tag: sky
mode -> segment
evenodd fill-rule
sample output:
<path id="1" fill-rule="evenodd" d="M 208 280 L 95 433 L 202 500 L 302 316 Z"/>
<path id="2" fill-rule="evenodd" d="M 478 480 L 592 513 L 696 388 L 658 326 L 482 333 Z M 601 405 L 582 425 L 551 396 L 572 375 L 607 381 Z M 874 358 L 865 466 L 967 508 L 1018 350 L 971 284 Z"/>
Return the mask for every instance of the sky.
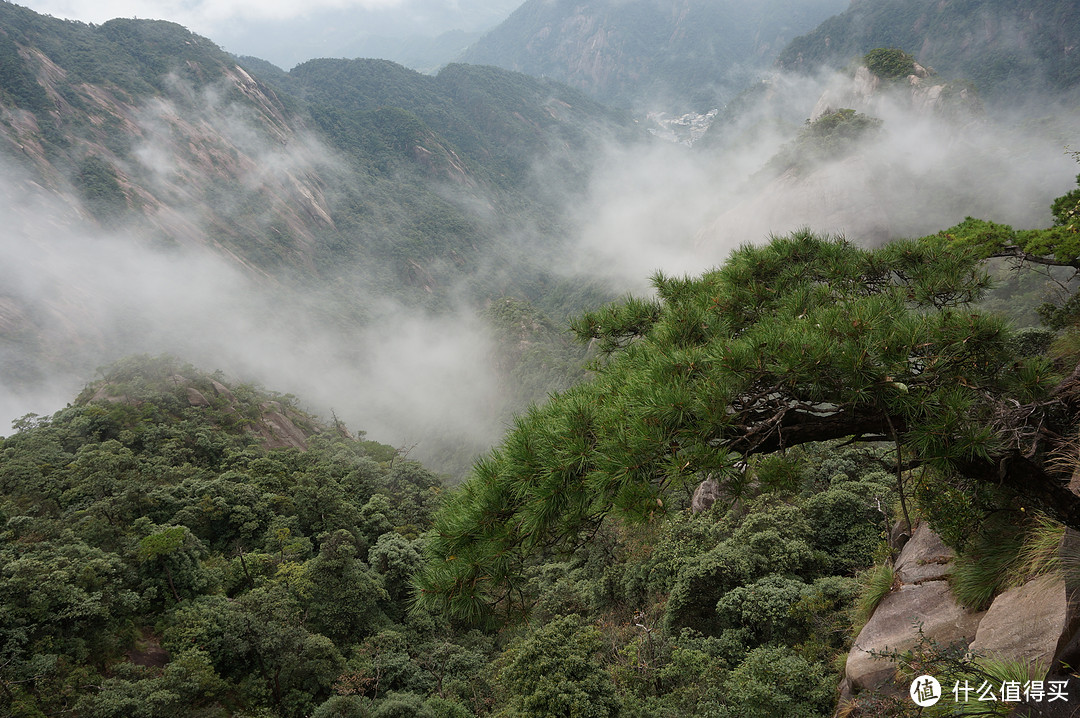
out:
<path id="1" fill-rule="evenodd" d="M 98 24 L 117 17 L 170 20 L 210 39 L 233 54 L 256 56 L 288 69 L 302 61 L 316 57 L 356 57 L 373 55 L 403 61 L 385 53 L 386 45 L 371 42 L 376 38 L 433 38 L 448 31 L 482 32 L 493 28 L 521 4 L 522 0 L 305 0 L 132 0 L 20 0 L 19 4 L 52 16 Z M 454 58 L 452 49 L 449 56 L 439 60 L 448 61 Z"/>
<path id="2" fill-rule="evenodd" d="M 321 11 L 350 9 L 365 11 L 397 10 L 404 13 L 415 9 L 418 3 L 413 0 L 311 0 L 301 3 L 289 0 L 94 0 L 31 0 L 20 3 L 37 11 L 60 17 L 95 23 L 100 23 L 115 17 L 134 17 L 171 20 L 184 25 L 197 32 L 210 35 L 230 23 L 248 21 L 274 20 L 278 21 L 302 18 Z M 459 4 L 453 0 L 442 0 L 439 4 L 450 8 Z"/>

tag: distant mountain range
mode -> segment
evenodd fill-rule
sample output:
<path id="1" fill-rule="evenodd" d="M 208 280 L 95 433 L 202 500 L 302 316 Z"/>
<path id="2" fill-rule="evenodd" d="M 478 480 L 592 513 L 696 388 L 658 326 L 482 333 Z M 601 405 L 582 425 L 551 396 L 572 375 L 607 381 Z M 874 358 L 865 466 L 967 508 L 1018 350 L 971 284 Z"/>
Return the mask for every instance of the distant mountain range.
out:
<path id="1" fill-rule="evenodd" d="M 454 60 L 466 46 L 500 23 L 520 4 L 521 0 L 396 0 L 392 2 L 357 3 L 313 3 L 295 16 L 282 18 L 268 17 L 258 12 L 246 12 L 231 21 L 193 29 L 210 36 L 225 49 L 240 55 L 258 56 L 287 69 L 312 58 L 373 58 L 388 59 L 418 70 L 434 72 L 443 65 Z"/>
<path id="2" fill-rule="evenodd" d="M 412 341 L 401 325 L 411 316 L 417 332 L 432 331 L 509 293 L 556 316 L 609 295 L 567 277 L 557 260 L 569 235 L 563 213 L 567 198 L 583 193 L 592 159 L 606 140 L 648 140 L 627 113 L 611 110 L 568 86 L 492 67 L 451 65 L 430 77 L 385 60 L 316 60 L 287 72 L 257 59 L 240 60 L 181 26 L 163 21 L 119 19 L 96 25 L 58 20 L 0 1 L 0 294 L 0 409 L 4 409 L 5 391 L 52 387 L 59 371 L 80 377 L 122 353 L 206 350 L 205 361 L 221 367 L 223 346 L 243 365 L 322 361 L 362 378 L 380 344 Z M 449 405 L 472 438 L 449 442 L 465 466 L 492 433 L 480 421 L 497 423 L 501 404 L 484 399 L 484 416 L 462 422 L 464 400 Z M 451 336 L 484 381 L 485 334 L 476 320 L 469 335 L 459 326 Z M 419 341 L 384 362 L 416 386 L 406 366 Z M 386 406 L 405 413 L 402 387 L 396 387 Z M 341 379 L 325 400 L 343 412 Z M 411 419 L 431 407 L 431 391 L 425 393 Z M 350 407 L 373 405 L 374 399 L 349 398 Z M 392 441 L 420 430 L 402 427 Z"/>
<path id="3" fill-rule="evenodd" d="M 1007 102 L 1019 95 L 1042 94 L 1046 100 L 1059 99 L 1062 93 L 1075 93 L 1080 77 L 1080 4 L 1069 0 L 915 0 L 854 0 L 846 11 L 827 20 L 811 32 L 796 39 L 778 55 L 780 68 L 813 71 L 822 66 L 840 66 L 876 47 L 895 47 L 913 54 L 920 63 L 934 67 L 940 74 L 971 80 L 986 99 Z"/>
<path id="4" fill-rule="evenodd" d="M 750 3 L 739 0 L 528 0 L 500 25 L 472 45 L 460 58 L 463 62 L 494 65 L 535 75 L 552 77 L 585 91 L 606 102 L 643 109 L 695 109 L 703 113 L 746 85 L 748 76 L 769 66 L 792 38 L 808 31 L 847 6 L 847 0 L 764 0 Z"/>
<path id="5" fill-rule="evenodd" d="M 45 186 L 61 193 L 72 189 L 86 213 L 108 226 L 151 225 L 155 234 L 177 241 L 213 244 L 257 272 L 321 277 L 362 265 L 371 281 L 424 288 L 426 295 L 470 275 L 479 251 L 499 253 L 490 243 L 506 232 L 506 218 L 543 214 L 545 191 L 529 173 L 538 156 L 563 167 L 562 187 L 582 179 L 587 151 L 599 137 L 637 135 L 630 117 L 610 110 L 566 86 L 490 67 L 449 65 L 436 76 L 423 75 L 386 60 L 320 60 L 307 62 L 288 73 L 257 59 L 237 60 L 208 40 L 168 21 L 116 20 L 95 26 L 53 19 L 5 2 L 0 7 L 0 151 Z M 276 156 L 282 171 L 260 176 L 258 165 Z M 180 204 L 198 209 L 181 223 L 169 213 Z M 333 162 L 322 156 L 312 142 L 336 153 Z M 434 258 L 453 258 L 445 267 Z"/>

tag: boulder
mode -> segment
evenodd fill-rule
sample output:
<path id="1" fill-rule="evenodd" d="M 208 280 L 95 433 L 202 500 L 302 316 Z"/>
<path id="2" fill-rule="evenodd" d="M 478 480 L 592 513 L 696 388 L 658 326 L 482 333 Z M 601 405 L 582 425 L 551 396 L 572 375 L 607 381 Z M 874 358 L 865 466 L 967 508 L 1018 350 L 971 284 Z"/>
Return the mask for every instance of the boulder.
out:
<path id="1" fill-rule="evenodd" d="M 911 649 L 917 642 L 919 624 L 927 638 L 944 647 L 960 643 L 967 646 L 974 638 L 982 614 L 967 611 L 954 599 L 946 581 L 935 580 L 917 584 L 902 585 L 884 597 L 870 619 L 860 632 L 848 657 L 845 670 L 847 684 L 855 690 L 872 690 L 887 687 L 894 678 L 896 667 L 894 662 L 871 654 Z"/>
<path id="2" fill-rule="evenodd" d="M 969 651 L 993 658 L 1037 662 L 1049 669 L 1078 628 L 1077 612 L 1068 602 L 1065 580 L 1059 576 L 1045 576 L 1007 590 L 996 597 L 981 622 Z"/>
<path id="3" fill-rule="evenodd" d="M 187 395 L 188 401 L 191 406 L 210 406 L 209 400 L 198 390 L 193 387 L 187 387 Z"/>
<path id="4" fill-rule="evenodd" d="M 901 584 L 917 584 L 929 581 L 944 580 L 952 568 L 952 560 L 955 554 L 924 521 L 916 525 L 909 541 L 905 545 L 895 563 L 896 574 Z"/>
<path id="5" fill-rule="evenodd" d="M 708 509 L 720 498 L 721 494 L 719 485 L 717 481 L 711 478 L 707 478 L 698 485 L 693 494 L 691 501 L 691 509 L 692 513 L 699 513 Z"/>
<path id="6" fill-rule="evenodd" d="M 307 448 L 307 438 L 305 434 L 290 418 L 280 411 L 280 405 L 277 401 L 262 405 L 264 410 L 254 431 L 264 439 L 267 448 L 297 448 L 302 450 Z"/>
<path id="7" fill-rule="evenodd" d="M 211 380 L 212 385 L 217 395 L 223 397 L 232 405 L 236 404 L 237 401 L 235 396 L 227 386 L 215 380 Z"/>

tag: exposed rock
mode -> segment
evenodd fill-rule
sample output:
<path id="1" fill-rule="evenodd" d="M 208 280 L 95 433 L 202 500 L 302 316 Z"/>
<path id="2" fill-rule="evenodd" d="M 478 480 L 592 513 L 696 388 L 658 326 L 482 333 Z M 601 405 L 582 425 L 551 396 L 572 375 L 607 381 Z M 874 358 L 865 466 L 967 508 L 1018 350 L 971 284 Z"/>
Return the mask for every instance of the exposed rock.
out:
<path id="1" fill-rule="evenodd" d="M 160 669 L 170 662 L 170 654 L 160 644 L 160 639 L 145 629 L 136 640 L 134 647 L 125 652 L 125 655 L 132 664 L 145 667 Z"/>
<path id="2" fill-rule="evenodd" d="M 720 487 L 717 481 L 711 478 L 707 478 L 699 484 L 695 490 L 691 500 L 691 509 L 692 513 L 699 513 L 708 509 L 721 497 Z"/>
<path id="3" fill-rule="evenodd" d="M 90 401 L 106 401 L 115 403 L 124 401 L 124 396 L 111 394 L 115 387 L 109 384 L 105 384 L 96 390 L 90 398 Z"/>
<path id="4" fill-rule="evenodd" d="M 1077 614 L 1068 604 L 1064 579 L 1056 576 L 1045 576 L 1008 590 L 996 597 L 980 623 L 975 638 L 969 649 L 974 653 L 1004 659 L 1038 662 L 1048 669 L 1077 628 Z"/>
<path id="5" fill-rule="evenodd" d="M 212 385 L 217 395 L 226 399 L 231 404 L 235 404 L 237 401 L 235 395 L 226 386 L 215 380 L 211 380 Z"/>
<path id="6" fill-rule="evenodd" d="M 860 98 L 865 102 L 876 93 L 881 83 L 881 78 L 874 74 L 866 66 L 860 66 L 856 71 L 853 84 L 853 90 L 856 96 Z"/>
<path id="7" fill-rule="evenodd" d="M 267 448 L 290 448 L 307 449 L 306 435 L 286 414 L 279 402 L 272 401 L 261 404 L 262 414 L 259 422 L 254 432 L 264 439 Z"/>
<path id="8" fill-rule="evenodd" d="M 193 387 L 187 387 L 187 396 L 190 406 L 210 406 L 209 400 L 198 390 Z"/>
<path id="9" fill-rule="evenodd" d="M 870 690 L 886 687 L 893 679 L 896 667 L 893 662 L 871 654 L 871 652 L 904 651 L 915 645 L 918 638 L 917 625 L 921 624 L 925 636 L 943 647 L 959 643 L 966 645 L 974 638 L 982 614 L 967 611 L 955 600 L 946 581 L 930 581 L 925 583 L 904 585 L 885 596 L 870 619 L 860 632 L 848 657 L 845 670 L 847 683 L 856 690 Z"/>
<path id="10" fill-rule="evenodd" d="M 889 534 L 888 542 L 890 547 L 895 550 L 902 550 L 911 538 L 911 533 L 907 524 L 902 518 L 895 523 Z"/>
<path id="11" fill-rule="evenodd" d="M 911 538 L 906 544 L 895 564 L 896 574 L 901 584 L 917 584 L 926 582 L 944 580 L 952 568 L 952 560 L 955 554 L 926 523 L 922 522 L 916 525 Z"/>

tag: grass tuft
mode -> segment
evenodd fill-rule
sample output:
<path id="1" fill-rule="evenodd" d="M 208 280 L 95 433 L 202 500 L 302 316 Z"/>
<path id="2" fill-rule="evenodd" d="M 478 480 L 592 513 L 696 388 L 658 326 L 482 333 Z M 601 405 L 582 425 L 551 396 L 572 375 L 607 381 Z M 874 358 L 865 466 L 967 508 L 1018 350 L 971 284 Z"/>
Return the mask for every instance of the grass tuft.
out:
<path id="1" fill-rule="evenodd" d="M 858 576 L 859 594 L 856 600 L 853 622 L 853 632 L 857 634 L 869 619 L 883 598 L 894 588 L 896 581 L 896 574 L 893 565 L 889 563 L 883 563 L 868 569 Z"/>

